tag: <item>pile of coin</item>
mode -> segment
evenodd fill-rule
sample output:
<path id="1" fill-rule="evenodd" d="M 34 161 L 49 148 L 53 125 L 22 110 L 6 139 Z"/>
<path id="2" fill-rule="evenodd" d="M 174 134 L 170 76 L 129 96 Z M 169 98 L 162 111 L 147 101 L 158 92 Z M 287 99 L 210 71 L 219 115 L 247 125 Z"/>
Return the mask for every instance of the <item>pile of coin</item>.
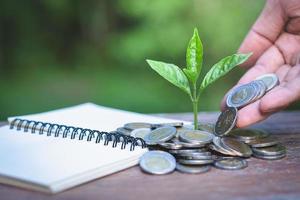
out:
<path id="1" fill-rule="evenodd" d="M 273 160 L 280 159 L 286 156 L 286 149 L 274 137 L 270 137 L 268 133 L 262 130 L 246 129 L 234 129 L 236 124 L 238 109 L 255 101 L 263 96 L 268 91 L 278 85 L 278 77 L 274 74 L 266 74 L 247 84 L 238 87 L 231 91 L 227 98 L 227 107 L 219 116 L 216 124 L 199 124 L 199 130 L 193 130 L 193 124 L 187 125 L 180 122 L 176 123 L 171 123 L 153 124 L 140 122 L 128 123 L 116 130 L 119 133 L 143 139 L 148 146 L 150 151 L 144 154 L 140 160 L 140 166 L 143 171 L 152 174 L 164 174 L 173 172 L 175 169 L 184 173 L 203 173 L 209 171 L 213 165 L 218 169 L 234 170 L 246 168 L 248 165 L 247 159 L 253 156 L 260 159 Z"/>
<path id="2" fill-rule="evenodd" d="M 136 122 L 126 124 L 116 130 L 119 133 L 141 138 L 148 144 L 150 151 L 144 154 L 140 160 L 140 166 L 143 171 L 152 174 L 164 174 L 173 172 L 175 170 L 185 173 L 203 173 L 209 171 L 213 166 L 219 169 L 234 170 L 246 168 L 248 165 L 247 158 L 253 156 L 257 158 L 270 160 L 283 158 L 286 154 L 285 148 L 266 132 L 261 130 L 247 129 L 236 129 L 221 137 L 214 133 L 212 128 L 214 124 L 199 124 L 200 130 L 193 130 L 192 124 L 188 125 L 181 123 L 157 124 L 153 124 Z"/>

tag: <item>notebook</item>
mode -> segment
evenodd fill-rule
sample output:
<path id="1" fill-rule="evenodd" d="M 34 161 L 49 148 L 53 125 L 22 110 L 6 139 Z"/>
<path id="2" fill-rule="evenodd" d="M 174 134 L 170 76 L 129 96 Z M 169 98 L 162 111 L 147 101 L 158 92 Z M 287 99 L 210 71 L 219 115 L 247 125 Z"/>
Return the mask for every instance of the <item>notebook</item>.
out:
<path id="1" fill-rule="evenodd" d="M 138 122 L 161 123 L 176 122 L 176 120 L 167 119 L 109 108 L 90 103 L 86 103 L 80 105 L 37 114 L 13 117 L 8 118 L 9 125 L 0 127 L 0 183 L 12 185 L 48 193 L 56 193 L 101 177 L 120 171 L 138 164 L 140 157 L 149 150 L 141 146 L 142 142 L 129 136 L 125 137 L 117 137 L 121 134 L 106 133 L 112 131 L 128 122 Z M 125 140 L 129 142 L 126 145 Z"/>

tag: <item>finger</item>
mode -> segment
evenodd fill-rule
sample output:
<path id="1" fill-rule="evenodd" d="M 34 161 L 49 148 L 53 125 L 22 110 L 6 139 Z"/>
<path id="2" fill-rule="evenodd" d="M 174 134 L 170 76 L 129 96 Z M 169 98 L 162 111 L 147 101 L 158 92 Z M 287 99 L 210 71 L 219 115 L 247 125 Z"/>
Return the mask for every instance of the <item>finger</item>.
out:
<path id="1" fill-rule="evenodd" d="M 263 120 L 267 118 L 271 113 L 262 113 L 260 110 L 260 100 L 257 100 L 257 101 L 246 106 L 239 110 L 238 113 L 237 122 L 236 126 L 239 128 L 245 127 Z"/>
<path id="2" fill-rule="evenodd" d="M 293 80 L 294 79 L 295 79 L 300 76 L 300 64 L 296 65 L 294 67 L 290 67 L 290 69 L 286 75 L 285 76 L 283 80 L 283 81 L 288 82 Z"/>
<path id="3" fill-rule="evenodd" d="M 253 54 L 248 61 L 241 65 L 245 67 L 251 67 L 257 60 L 275 41 L 283 29 L 285 22 L 287 19 L 283 9 L 280 4 L 274 1 L 267 1 L 267 2 L 261 14 L 257 20 L 254 24 L 238 50 L 239 52 L 244 53 L 253 52 Z"/>
<path id="4" fill-rule="evenodd" d="M 256 65 L 249 69 L 243 77 L 239 80 L 238 84 L 243 84 L 247 83 L 264 74 L 269 73 L 274 73 L 280 66 L 284 65 L 284 61 L 285 62 L 281 52 L 280 52 L 278 48 L 273 45 L 259 58 L 256 64 Z"/>
<path id="5" fill-rule="evenodd" d="M 269 114 L 275 112 L 276 112 L 287 107 L 288 106 L 292 103 L 300 99 L 300 77 L 297 77 L 297 78 L 290 81 L 285 84 L 279 86 L 263 97 L 260 102 L 260 109 L 261 113 L 265 114 Z"/>
<path id="6" fill-rule="evenodd" d="M 274 44 L 274 45 L 281 53 L 283 57 L 285 63 L 293 66 L 296 65 L 299 59 L 300 47 L 300 35 L 295 35 L 287 33 L 282 33 L 279 37 Z"/>
<path id="7" fill-rule="evenodd" d="M 289 65 L 284 65 L 282 66 L 275 72 L 278 77 L 280 83 L 282 83 L 284 81 L 287 74 L 291 68 L 291 66 Z"/>
<path id="8" fill-rule="evenodd" d="M 297 17 L 291 18 L 288 22 L 285 28 L 285 30 L 289 33 L 296 34 L 300 34 L 300 18 L 299 16 Z"/>

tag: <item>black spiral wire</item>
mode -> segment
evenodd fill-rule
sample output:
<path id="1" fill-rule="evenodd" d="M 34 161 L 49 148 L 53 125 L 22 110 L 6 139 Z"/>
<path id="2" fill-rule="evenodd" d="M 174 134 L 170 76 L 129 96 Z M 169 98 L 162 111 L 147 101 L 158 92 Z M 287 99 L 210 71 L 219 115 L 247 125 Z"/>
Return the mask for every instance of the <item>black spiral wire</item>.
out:
<path id="1" fill-rule="evenodd" d="M 131 136 L 124 135 L 117 132 L 106 132 L 84 128 L 62 125 L 37 121 L 23 119 L 15 118 L 10 124 L 10 129 L 16 128 L 17 132 L 23 129 L 23 131 L 27 133 L 30 128 L 32 134 L 35 134 L 38 130 L 38 134 L 41 135 L 45 134 L 48 136 L 52 136 L 57 137 L 62 136 L 62 138 L 67 138 L 70 133 L 70 139 L 75 139 L 77 136 L 79 140 L 83 140 L 90 141 L 95 140 L 95 143 L 99 143 L 103 140 L 104 145 L 109 145 L 107 144 L 112 143 L 112 147 L 115 148 L 119 142 L 121 145 L 121 149 L 125 149 L 127 144 L 130 144 L 130 151 L 134 151 L 135 147 L 140 145 L 143 148 L 147 147 L 145 141 L 141 138 L 135 138 Z"/>

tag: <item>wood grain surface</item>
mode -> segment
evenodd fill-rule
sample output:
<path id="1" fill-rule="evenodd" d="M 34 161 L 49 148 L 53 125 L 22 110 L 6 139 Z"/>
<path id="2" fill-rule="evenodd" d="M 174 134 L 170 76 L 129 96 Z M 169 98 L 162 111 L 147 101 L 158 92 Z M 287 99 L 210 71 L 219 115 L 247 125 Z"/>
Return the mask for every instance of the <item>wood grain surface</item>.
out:
<path id="1" fill-rule="evenodd" d="M 246 169 L 242 170 L 232 171 L 221 170 L 213 168 L 210 172 L 202 174 L 194 175 L 184 174 L 177 172 L 168 175 L 156 176 L 146 174 L 141 171 L 138 166 L 102 178 L 55 195 L 48 195 L 4 185 L 0 185 L 0 199 L 7 200 L 23 199 L 21 200 L 49 199 L 53 200 L 80 199 L 94 200 L 99 199 L 111 199 L 115 200 L 134 199 L 148 200 L 169 199 L 219 199 L 223 200 L 228 199 L 232 200 L 235 199 L 241 200 L 254 199 L 261 199 L 265 200 L 274 199 L 300 199 L 300 111 L 294 112 L 283 112 L 274 115 L 267 120 L 254 126 L 255 128 L 259 128 L 267 130 L 273 134 L 287 147 L 287 157 L 281 160 L 273 161 L 269 161 L 252 158 L 247 160 L 249 165 Z M 177 119 L 188 120 L 192 121 L 192 115 L 189 113 L 181 114 L 155 114 L 157 115 Z M 200 113 L 199 116 L 200 121 L 207 122 L 213 122 L 216 120 L 218 113 Z"/>

